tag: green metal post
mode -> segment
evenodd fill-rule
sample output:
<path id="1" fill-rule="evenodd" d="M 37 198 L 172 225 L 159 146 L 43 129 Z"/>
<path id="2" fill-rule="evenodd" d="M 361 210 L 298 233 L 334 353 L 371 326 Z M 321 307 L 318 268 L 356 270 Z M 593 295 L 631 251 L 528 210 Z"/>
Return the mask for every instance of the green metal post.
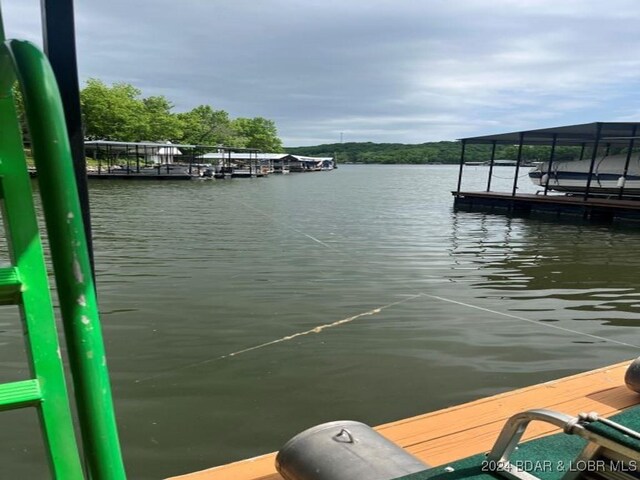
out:
<path id="1" fill-rule="evenodd" d="M 62 106 L 54 77 L 47 59 L 38 49 L 28 42 L 14 40 L 7 43 L 7 52 L 11 56 L 23 94 L 26 114 L 32 141 L 34 159 L 36 164 L 57 287 L 75 390 L 86 463 L 92 480 L 118 480 L 126 478 L 120 450 L 99 318 L 94 284 L 69 144 Z"/>
<path id="2" fill-rule="evenodd" d="M 25 339 L 30 366 L 34 380 L 25 381 L 2 385 L 0 410 L 30 406 L 37 406 L 50 467 L 55 479 L 84 479 L 75 436 L 60 354 L 60 350 L 41 243 L 32 197 L 31 187 L 23 151 L 22 139 L 11 91 L 15 78 L 7 48 L 0 43 L 0 159 L 0 195 L 3 201 L 3 215 L 14 269 L 4 269 L 0 283 L 4 286 L 13 282 L 21 287 L 11 303 L 19 304 L 26 332 Z M 4 297 L 1 304 L 9 304 Z M 14 279 L 9 278 L 8 273 L 13 273 Z"/>

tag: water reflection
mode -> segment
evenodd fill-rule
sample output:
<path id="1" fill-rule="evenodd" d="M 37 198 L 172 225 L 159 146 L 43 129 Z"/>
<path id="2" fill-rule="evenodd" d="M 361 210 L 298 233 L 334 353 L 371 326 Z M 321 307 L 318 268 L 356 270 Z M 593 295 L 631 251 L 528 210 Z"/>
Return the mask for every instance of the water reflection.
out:
<path id="1" fill-rule="evenodd" d="M 640 267 L 640 251 L 636 248 L 637 234 L 587 225 L 565 225 L 538 221 L 496 217 L 489 214 L 455 213 L 452 226 L 452 256 L 456 265 L 478 269 L 479 278 L 470 283 L 474 288 L 491 291 L 483 298 L 496 298 L 520 301 L 523 305 L 509 308 L 525 312 L 557 311 L 559 305 L 566 311 L 573 311 L 572 320 L 594 321 L 607 325 L 629 327 L 640 327 L 640 289 L 637 283 L 637 272 Z M 557 318 L 541 318 L 542 321 L 558 321 Z"/>

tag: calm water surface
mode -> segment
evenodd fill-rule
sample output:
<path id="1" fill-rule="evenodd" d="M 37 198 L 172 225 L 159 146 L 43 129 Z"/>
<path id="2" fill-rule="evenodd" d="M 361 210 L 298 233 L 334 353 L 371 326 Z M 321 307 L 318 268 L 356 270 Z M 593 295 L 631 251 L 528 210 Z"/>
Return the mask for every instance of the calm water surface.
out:
<path id="1" fill-rule="evenodd" d="M 640 295 L 638 233 L 592 226 L 572 225 L 453 211 L 451 192 L 457 181 L 456 166 L 344 166 L 333 172 L 211 182 L 100 182 L 91 184 L 99 294 L 125 462 L 131 479 L 161 478 L 276 450 L 289 438 L 306 427 L 329 420 L 352 419 L 377 424 L 617 362 L 639 355 Z M 41 478 L 47 475 L 32 411 L 4 413 L 2 459 L 2 478 Z M 26 378 L 24 366 L 13 357 L 21 343 L 19 326 L 4 309 L 0 318 L 0 372 L 4 380 Z M 465 188 L 483 189 L 487 168 L 475 167 L 466 171 Z M 510 191 L 512 168 L 499 168 L 493 185 Z"/>

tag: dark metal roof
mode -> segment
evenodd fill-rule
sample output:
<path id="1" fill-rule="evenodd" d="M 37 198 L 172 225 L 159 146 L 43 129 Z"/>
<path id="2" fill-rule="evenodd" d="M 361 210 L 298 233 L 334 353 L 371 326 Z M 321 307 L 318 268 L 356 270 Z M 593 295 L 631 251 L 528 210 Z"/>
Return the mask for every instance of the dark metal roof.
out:
<path id="1" fill-rule="evenodd" d="M 635 131 L 635 138 L 640 138 L 640 122 L 594 122 L 590 123 L 532 130 L 474 137 L 463 138 L 462 141 L 468 144 L 505 144 L 519 144 L 522 135 L 524 145 L 551 145 L 555 134 L 557 138 L 557 145 L 572 146 L 577 146 L 593 144 L 597 138 L 598 125 L 602 126 L 600 137 L 600 143 L 604 145 L 608 144 L 615 145 L 627 146 Z"/>

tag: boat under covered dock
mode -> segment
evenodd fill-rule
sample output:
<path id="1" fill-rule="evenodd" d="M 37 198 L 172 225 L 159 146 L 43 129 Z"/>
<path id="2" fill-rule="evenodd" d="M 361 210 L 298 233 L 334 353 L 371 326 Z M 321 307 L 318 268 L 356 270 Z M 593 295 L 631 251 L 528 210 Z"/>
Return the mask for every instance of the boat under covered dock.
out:
<path id="1" fill-rule="evenodd" d="M 595 122 L 591 123 L 475 137 L 461 139 L 462 149 L 457 189 L 453 192 L 455 209 L 469 211 L 481 211 L 522 216 L 539 216 L 598 223 L 640 226 L 640 193 L 629 187 L 633 178 L 637 154 L 635 144 L 640 132 L 640 122 Z M 467 145 L 492 145 L 485 191 L 463 191 L 462 185 L 465 163 L 465 153 Z M 517 145 L 517 153 L 511 191 L 497 192 L 492 190 L 493 167 L 497 166 L 496 149 L 500 145 Z M 535 194 L 518 192 L 522 174 L 520 170 L 524 165 L 523 150 L 524 146 L 548 146 L 549 158 L 539 159 L 543 162 L 530 177 L 540 188 Z M 582 183 L 569 187 L 561 182 L 558 166 L 573 163 L 589 167 L 573 175 L 582 177 Z M 615 154 L 623 162 L 618 161 L 614 171 L 606 171 L 606 178 L 615 177 L 614 189 L 609 183 L 605 190 L 603 183 L 607 161 Z M 570 161 L 558 159 L 556 153 L 559 146 L 575 148 L 576 158 Z"/>

